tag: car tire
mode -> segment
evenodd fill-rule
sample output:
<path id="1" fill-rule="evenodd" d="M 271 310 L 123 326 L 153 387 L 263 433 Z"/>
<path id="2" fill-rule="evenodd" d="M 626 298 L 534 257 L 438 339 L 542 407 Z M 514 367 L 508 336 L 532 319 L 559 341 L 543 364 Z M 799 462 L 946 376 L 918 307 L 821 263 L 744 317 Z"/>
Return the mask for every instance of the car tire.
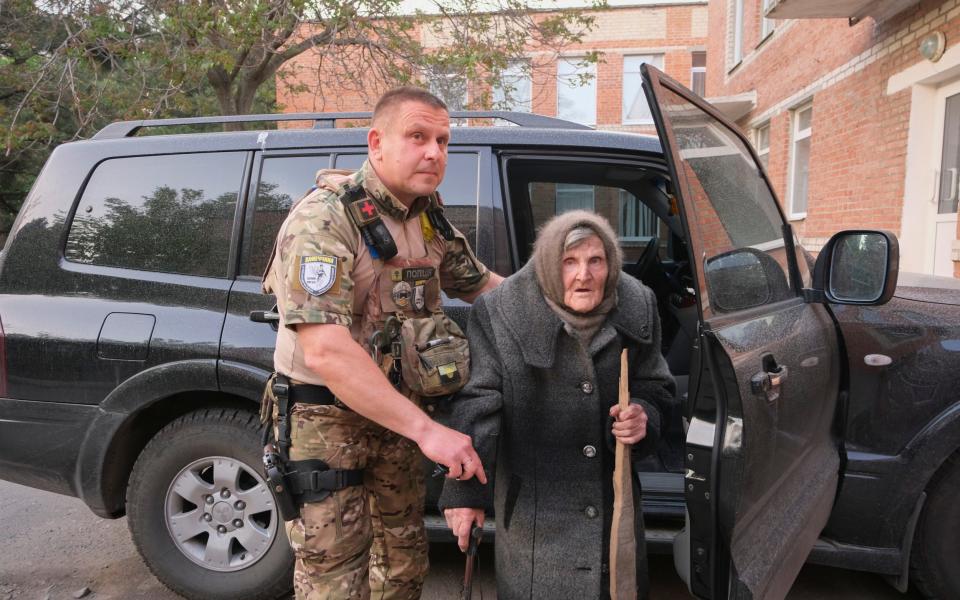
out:
<path id="1" fill-rule="evenodd" d="M 928 496 L 917 529 L 911 554 L 911 578 L 914 585 L 926 598 L 941 600 L 960 598 L 960 571 L 957 567 L 958 533 L 960 529 L 960 503 L 956 502 L 960 494 L 960 453 L 954 453 L 941 468 L 928 489 Z"/>
<path id="2" fill-rule="evenodd" d="M 272 493 L 263 478 L 260 465 L 260 426 L 255 414 L 240 410 L 208 409 L 186 414 L 170 423 L 154 436 L 138 457 L 128 484 L 127 495 L 128 524 L 138 551 L 153 574 L 170 589 L 191 600 L 267 600 L 290 594 L 292 587 L 293 559 Z"/>

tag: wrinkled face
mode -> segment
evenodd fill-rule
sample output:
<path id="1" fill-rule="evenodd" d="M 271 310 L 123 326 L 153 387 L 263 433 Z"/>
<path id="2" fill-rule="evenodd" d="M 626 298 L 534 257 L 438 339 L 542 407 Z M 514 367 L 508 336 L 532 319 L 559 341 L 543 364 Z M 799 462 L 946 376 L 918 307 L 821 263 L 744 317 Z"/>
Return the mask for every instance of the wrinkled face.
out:
<path id="1" fill-rule="evenodd" d="M 373 124 L 368 135 L 369 157 L 380 180 L 394 196 L 408 207 L 418 197 L 428 195 L 436 190 L 444 176 L 447 159 L 447 149 L 450 136 L 450 123 L 447 111 L 414 101 L 406 101 L 395 107 Z"/>
<path id="2" fill-rule="evenodd" d="M 601 303 L 608 274 L 608 265 L 605 250 L 599 236 L 590 236 L 574 247 L 564 252 L 562 256 L 562 279 L 564 287 L 564 304 L 574 311 L 584 313 L 593 309 Z"/>

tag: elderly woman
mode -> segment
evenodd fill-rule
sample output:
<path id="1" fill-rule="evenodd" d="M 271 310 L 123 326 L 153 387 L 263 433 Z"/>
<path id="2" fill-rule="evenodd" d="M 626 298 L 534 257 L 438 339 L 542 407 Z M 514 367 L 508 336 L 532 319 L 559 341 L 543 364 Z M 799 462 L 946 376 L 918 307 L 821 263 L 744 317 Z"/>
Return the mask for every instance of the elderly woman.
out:
<path id="1" fill-rule="evenodd" d="M 609 588 L 608 551 L 613 499 L 614 439 L 630 444 L 635 458 L 655 449 L 662 414 L 674 396 L 674 382 L 660 353 L 660 329 L 654 293 L 635 279 L 619 276 L 622 260 L 615 233 L 602 217 L 586 211 L 572 211 L 553 218 L 540 231 L 531 260 L 520 271 L 475 303 L 470 319 L 469 333 L 473 370 L 470 381 L 449 406 L 446 418 L 452 426 L 471 435 L 488 474 L 495 473 L 492 489 L 475 481 L 446 480 L 440 502 L 451 529 L 465 549 L 471 523 L 483 523 L 484 509 L 494 507 L 497 520 L 496 567 L 499 599 L 582 599 L 607 597 Z M 638 482 L 635 476 L 638 591 L 644 598 L 648 587 Z M 623 412 L 617 407 L 621 349 L 628 349 L 631 403 Z"/>

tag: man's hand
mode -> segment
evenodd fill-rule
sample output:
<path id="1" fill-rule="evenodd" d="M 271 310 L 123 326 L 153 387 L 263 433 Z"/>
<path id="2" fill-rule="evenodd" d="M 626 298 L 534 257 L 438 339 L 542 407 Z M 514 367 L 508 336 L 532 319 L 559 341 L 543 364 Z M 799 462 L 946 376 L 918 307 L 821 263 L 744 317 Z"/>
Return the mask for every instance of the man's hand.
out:
<path id="1" fill-rule="evenodd" d="M 449 468 L 448 477 L 463 481 L 476 476 L 481 483 L 486 484 L 487 480 L 482 464 L 472 445 L 471 438 L 466 435 L 432 421 L 430 421 L 423 434 L 416 436 L 414 440 L 428 459 Z"/>
<path id="2" fill-rule="evenodd" d="M 617 440 L 625 444 L 634 444 L 645 438 L 648 417 L 642 406 L 638 404 L 631 404 L 621 411 L 620 405 L 613 405 L 608 413 L 615 419 L 612 428 L 612 433 Z"/>
<path id="3" fill-rule="evenodd" d="M 485 514 L 483 509 L 475 508 L 453 508 L 444 510 L 444 515 L 451 531 L 458 539 L 458 545 L 463 552 L 466 552 L 469 542 L 469 536 L 471 531 L 472 523 L 476 522 L 478 526 L 482 527 L 484 523 Z"/>

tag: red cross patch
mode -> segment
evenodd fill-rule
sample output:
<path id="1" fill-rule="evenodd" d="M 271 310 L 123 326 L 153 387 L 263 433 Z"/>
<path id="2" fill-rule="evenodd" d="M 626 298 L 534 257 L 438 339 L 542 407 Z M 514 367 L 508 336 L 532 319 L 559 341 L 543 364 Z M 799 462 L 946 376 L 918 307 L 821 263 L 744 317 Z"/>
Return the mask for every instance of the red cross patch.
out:
<path id="1" fill-rule="evenodd" d="M 373 217 L 376 213 L 376 209 L 373 204 L 369 199 L 365 199 L 359 203 L 359 209 L 368 219 Z"/>

